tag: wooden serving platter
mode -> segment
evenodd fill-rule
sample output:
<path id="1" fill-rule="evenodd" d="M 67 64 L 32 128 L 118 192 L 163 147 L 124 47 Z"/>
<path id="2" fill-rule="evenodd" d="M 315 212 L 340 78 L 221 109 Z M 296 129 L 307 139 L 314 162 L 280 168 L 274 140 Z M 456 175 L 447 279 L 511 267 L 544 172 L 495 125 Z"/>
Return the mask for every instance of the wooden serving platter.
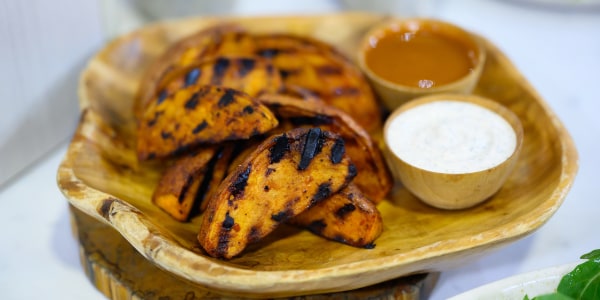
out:
<path id="1" fill-rule="evenodd" d="M 81 76 L 80 89 L 81 121 L 58 172 L 58 185 L 74 207 L 115 229 L 148 261 L 181 280 L 222 293 L 252 297 L 279 297 L 351 290 L 412 274 L 445 270 L 531 233 L 545 223 L 559 208 L 573 182 L 578 166 L 576 149 L 568 133 L 556 116 L 505 55 L 486 39 L 488 59 L 475 93 L 496 100 L 517 114 L 524 127 L 524 145 L 515 170 L 501 190 L 486 202 L 467 210 L 447 211 L 427 206 L 408 193 L 399 183 L 389 197 L 378 206 L 384 220 L 384 230 L 373 249 L 358 249 L 322 239 L 308 232 L 284 226 L 260 242 L 251 246 L 240 256 L 229 261 L 211 258 L 203 253 L 196 241 L 201 216 L 186 224 L 175 221 L 151 203 L 150 198 L 161 171 L 156 166 L 138 163 L 133 148 L 135 124 L 132 113 L 132 100 L 144 68 L 173 42 L 202 28 L 226 21 L 235 22 L 254 32 L 282 31 L 312 36 L 333 44 L 353 59 L 361 36 L 372 26 L 384 20 L 386 16 L 357 13 L 346 13 L 320 16 L 216 19 L 212 18 L 194 19 L 154 24 L 112 41 L 91 60 Z"/>

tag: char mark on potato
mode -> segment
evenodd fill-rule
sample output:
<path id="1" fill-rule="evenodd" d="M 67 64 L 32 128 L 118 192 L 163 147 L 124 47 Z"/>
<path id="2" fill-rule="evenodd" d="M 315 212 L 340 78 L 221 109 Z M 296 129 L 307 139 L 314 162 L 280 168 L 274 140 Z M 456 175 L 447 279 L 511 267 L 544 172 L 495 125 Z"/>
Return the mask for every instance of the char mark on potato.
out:
<path id="1" fill-rule="evenodd" d="M 300 161 L 297 168 L 299 170 L 305 170 L 309 165 L 312 160 L 322 149 L 324 141 L 324 136 L 323 138 L 322 132 L 320 128 L 316 127 L 317 128 L 311 128 L 306 135 L 304 146 L 302 152 Z"/>
<path id="2" fill-rule="evenodd" d="M 190 217 L 198 214 L 201 212 L 201 208 L 204 201 L 208 201 L 207 198 L 207 193 L 211 187 L 211 182 L 214 176 L 214 172 L 218 161 L 222 158 L 224 151 L 224 146 L 218 150 L 216 156 L 212 157 L 207 166 L 203 180 L 200 185 L 194 200 L 194 205 L 190 213 Z"/>
<path id="3" fill-rule="evenodd" d="M 227 251 L 229 247 L 229 242 L 230 238 L 229 231 L 227 230 L 223 230 L 219 236 L 218 238 L 218 242 L 217 246 L 215 250 L 217 258 L 218 257 L 222 257 L 227 254 Z"/>
<path id="4" fill-rule="evenodd" d="M 287 79 L 289 76 L 293 76 L 294 75 L 299 74 L 302 72 L 298 69 L 279 69 L 279 71 L 280 75 L 283 80 Z"/>
<path id="5" fill-rule="evenodd" d="M 269 149 L 269 156 L 270 164 L 278 163 L 285 155 L 289 150 L 290 148 L 288 137 L 284 134 L 282 135 L 277 137 L 276 136 L 274 145 Z"/>
<path id="6" fill-rule="evenodd" d="M 160 117 L 164 112 L 162 111 L 158 111 L 154 113 L 154 117 L 150 120 L 147 122 L 147 126 L 151 127 L 154 126 Z"/>
<path id="7" fill-rule="evenodd" d="M 276 171 L 274 168 L 267 168 L 266 173 L 265 171 L 265 176 L 267 177 L 272 174 L 272 173 Z"/>
<path id="8" fill-rule="evenodd" d="M 177 200 L 178 200 L 178 203 L 181 204 L 184 202 L 187 192 L 188 194 L 189 189 L 192 184 L 194 180 L 194 176 L 189 175 L 185 180 L 185 182 L 181 189 L 181 192 Z"/>
<path id="9" fill-rule="evenodd" d="M 329 183 L 323 183 L 321 184 L 320 184 L 317 191 L 313 196 L 311 200 L 311 204 L 313 205 L 327 198 L 331 195 L 331 184 Z"/>
<path id="10" fill-rule="evenodd" d="M 218 106 L 219 108 L 223 108 L 227 106 L 235 101 L 236 91 L 233 89 L 225 89 L 225 92 L 221 97 L 218 102 Z"/>
<path id="11" fill-rule="evenodd" d="M 293 217 L 293 211 L 287 209 L 282 211 L 281 211 L 276 214 L 272 214 L 271 217 L 272 220 L 280 223 L 285 221 L 291 218 L 292 215 Z"/>
<path id="12" fill-rule="evenodd" d="M 311 222 L 306 228 L 308 229 L 308 230 L 316 234 L 320 234 L 326 228 L 327 224 L 321 219 Z"/>
<path id="13" fill-rule="evenodd" d="M 247 105 L 249 106 L 244 107 L 243 112 L 247 114 L 251 114 L 254 113 L 254 109 L 251 105 Z"/>
<path id="14" fill-rule="evenodd" d="M 199 68 L 195 68 L 191 70 L 185 75 L 185 80 L 184 78 L 185 83 L 185 87 L 193 85 L 197 82 L 201 74 L 201 70 Z"/>
<path id="15" fill-rule="evenodd" d="M 239 76 L 242 77 L 246 76 L 249 73 L 254 69 L 256 62 L 254 59 L 248 58 L 242 58 L 241 60 L 240 58 L 240 63 L 241 67 L 239 69 Z"/>
<path id="16" fill-rule="evenodd" d="M 341 218 L 339 219 L 344 219 L 346 215 L 356 210 L 356 206 L 351 203 L 347 203 L 336 211 L 335 213 L 336 217 Z"/>
<path id="17" fill-rule="evenodd" d="M 161 131 L 161 138 L 164 140 L 169 139 L 173 137 L 172 133 L 164 131 Z"/>
<path id="18" fill-rule="evenodd" d="M 333 164 L 337 164 L 341 162 L 344 154 L 345 152 L 345 143 L 343 139 L 341 138 L 337 138 L 331 150 L 331 161 Z"/>
<path id="19" fill-rule="evenodd" d="M 248 240 L 251 244 L 251 242 L 255 242 L 261 239 L 262 235 L 260 228 L 253 226 L 250 230 L 248 234 Z"/>
<path id="20" fill-rule="evenodd" d="M 232 229 L 235 224 L 235 220 L 229 215 L 229 212 L 227 212 L 225 216 L 225 218 L 223 222 L 222 223 L 222 227 L 223 229 L 228 231 Z"/>
<path id="21" fill-rule="evenodd" d="M 352 163 L 351 162 L 348 166 L 348 173 L 346 177 L 346 179 L 349 183 L 357 174 L 357 171 L 356 166 Z"/>
<path id="22" fill-rule="evenodd" d="M 230 60 L 226 58 L 221 57 L 216 60 L 216 61 L 213 68 L 213 74 L 211 79 L 211 83 L 217 85 L 221 84 L 221 83 L 226 72 L 230 65 Z"/>
<path id="23" fill-rule="evenodd" d="M 185 102 L 184 107 L 187 109 L 191 110 L 195 109 L 199 102 L 200 95 L 197 91 L 196 93 L 192 94 L 192 96 Z"/>
<path id="24" fill-rule="evenodd" d="M 233 183 L 229 188 L 230 191 L 232 195 L 236 198 L 240 197 L 244 192 L 250 173 L 252 169 L 251 165 L 248 165 L 248 166 L 244 171 L 239 174 Z"/>
<path id="25" fill-rule="evenodd" d="M 168 96 L 168 92 L 167 91 L 163 89 L 163 91 L 162 89 L 158 95 L 157 100 L 157 105 L 161 104 L 167 97 Z"/>
<path id="26" fill-rule="evenodd" d="M 204 120 L 196 126 L 192 131 L 193 134 L 196 134 L 200 132 L 208 126 L 208 122 L 207 124 L 206 120 Z"/>
<path id="27" fill-rule="evenodd" d="M 178 147 L 171 153 L 175 156 L 180 156 L 184 155 L 193 149 L 194 148 L 190 145 L 183 145 Z"/>
<path id="28" fill-rule="evenodd" d="M 376 245 L 377 244 L 371 243 L 366 244 L 363 248 L 366 249 L 374 249 Z"/>

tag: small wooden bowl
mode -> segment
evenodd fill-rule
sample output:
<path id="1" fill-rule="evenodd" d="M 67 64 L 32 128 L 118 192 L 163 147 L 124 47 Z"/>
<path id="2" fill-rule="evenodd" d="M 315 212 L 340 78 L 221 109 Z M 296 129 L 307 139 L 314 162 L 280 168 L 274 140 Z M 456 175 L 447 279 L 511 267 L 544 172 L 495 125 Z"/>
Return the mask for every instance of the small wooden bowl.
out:
<path id="1" fill-rule="evenodd" d="M 471 207 L 484 201 L 497 192 L 502 186 L 515 165 L 523 143 L 523 130 L 519 118 L 509 110 L 497 102 L 479 96 L 458 94 L 439 94 L 419 98 L 409 102 L 395 110 L 386 121 L 384 128 L 384 136 L 386 147 L 386 156 L 391 170 L 396 180 L 400 180 L 407 189 L 424 202 L 435 207 L 445 209 L 462 209 Z M 515 149 L 509 157 L 498 165 L 489 168 L 461 173 L 443 173 L 424 169 L 410 164 L 394 153 L 391 149 L 390 125 L 395 118 L 401 114 L 418 106 L 444 100 L 466 102 L 486 108 L 495 113 L 507 121 L 514 131 L 516 138 Z"/>
<path id="2" fill-rule="evenodd" d="M 400 19 L 382 23 L 371 28 L 363 38 L 359 46 L 358 64 L 369 80 L 377 94 L 388 109 L 392 110 L 412 99 L 423 96 L 439 93 L 459 93 L 468 94 L 472 92 L 478 81 L 484 67 L 487 54 L 482 40 L 475 35 L 455 25 L 435 19 Z M 448 38 L 469 48 L 473 53 L 474 66 L 466 75 L 452 82 L 427 88 L 423 88 L 395 83 L 384 78 L 375 72 L 369 67 L 366 57 L 368 52 L 372 50 L 374 41 L 377 41 L 386 35 L 394 32 L 407 32 L 411 33 L 428 32 Z M 398 72 L 405 72 L 403 69 Z"/>

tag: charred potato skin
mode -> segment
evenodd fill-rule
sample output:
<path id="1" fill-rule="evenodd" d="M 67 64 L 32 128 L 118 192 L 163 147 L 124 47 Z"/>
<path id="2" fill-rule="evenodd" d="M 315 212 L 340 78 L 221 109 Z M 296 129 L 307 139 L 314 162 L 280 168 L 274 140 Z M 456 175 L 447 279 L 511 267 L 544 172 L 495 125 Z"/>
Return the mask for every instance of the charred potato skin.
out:
<path id="1" fill-rule="evenodd" d="M 374 203 L 364 195 L 356 185 L 350 184 L 345 188 L 323 201 L 310 208 L 292 219 L 290 223 L 307 229 L 315 234 L 325 238 L 355 247 L 366 248 L 372 248 L 375 246 L 374 242 L 381 233 L 383 229 L 383 224 L 381 216 Z"/>
<path id="2" fill-rule="evenodd" d="M 200 244 L 210 256 L 229 259 L 241 253 L 247 244 L 257 241 L 271 232 L 278 226 L 345 187 L 356 176 L 356 169 L 344 152 L 343 141 L 338 135 L 315 128 L 309 129 L 302 128 L 269 138 L 264 142 L 232 173 L 219 185 L 219 192 L 212 197 L 203 218 L 198 237 Z"/>

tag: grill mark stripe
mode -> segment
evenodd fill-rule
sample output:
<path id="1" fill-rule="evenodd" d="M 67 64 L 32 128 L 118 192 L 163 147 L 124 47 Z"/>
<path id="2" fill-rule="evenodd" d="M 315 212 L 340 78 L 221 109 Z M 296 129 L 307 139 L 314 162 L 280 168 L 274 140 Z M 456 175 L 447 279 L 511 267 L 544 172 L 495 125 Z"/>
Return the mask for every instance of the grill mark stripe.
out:
<path id="1" fill-rule="evenodd" d="M 225 107 L 234 102 L 235 102 L 236 91 L 232 89 L 226 89 L 224 94 L 221 97 L 218 102 L 218 107 L 221 108 Z"/>
<path id="2" fill-rule="evenodd" d="M 270 153 L 269 154 L 270 164 L 278 163 L 284 156 L 289 150 L 290 148 L 289 142 L 287 136 L 284 134 L 280 136 L 275 138 L 274 145 L 269 149 Z"/>
<path id="3" fill-rule="evenodd" d="M 157 100 L 157 105 L 161 104 L 166 99 L 168 95 L 168 93 L 167 91 L 163 89 L 159 94 Z"/>
<path id="4" fill-rule="evenodd" d="M 337 138 L 334 143 L 333 147 L 331 149 L 331 156 L 330 156 L 332 164 L 337 164 L 341 162 L 344 154 L 345 152 L 345 147 L 344 140 L 340 138 Z"/>
<path id="5" fill-rule="evenodd" d="M 230 65 L 230 60 L 222 57 L 217 59 L 213 67 L 213 74 L 211 79 L 211 83 L 217 85 L 221 84 L 226 73 Z"/>
<path id="6" fill-rule="evenodd" d="M 246 76 L 249 73 L 254 69 L 256 62 L 254 59 L 248 58 L 243 58 L 239 61 L 240 63 L 239 76 L 242 77 Z"/>
<path id="7" fill-rule="evenodd" d="M 188 176 L 185 181 L 184 185 L 183 185 L 181 193 L 178 198 L 178 203 L 181 204 L 183 203 L 191 185 L 192 185 L 194 178 L 194 176 Z"/>
<path id="8" fill-rule="evenodd" d="M 204 120 L 196 126 L 192 131 L 193 134 L 197 134 L 207 127 L 208 126 L 208 122 L 207 124 L 206 120 Z"/>
<path id="9" fill-rule="evenodd" d="M 243 172 L 238 175 L 236 179 L 233 183 L 229 188 L 229 190 L 234 197 L 236 198 L 240 197 L 243 193 L 247 184 L 247 183 L 252 167 L 251 165 L 247 165 L 249 166 Z"/>
<path id="10" fill-rule="evenodd" d="M 201 74 L 201 70 L 198 68 L 194 68 L 187 73 L 185 77 L 185 87 L 187 87 L 196 83 L 198 80 Z"/>
<path id="11" fill-rule="evenodd" d="M 200 96 L 198 92 L 196 92 L 186 101 L 184 105 L 185 109 L 192 110 L 196 108 L 196 107 L 199 103 L 199 98 Z"/>
<path id="12" fill-rule="evenodd" d="M 302 152 L 301 159 L 298 165 L 298 170 L 305 170 L 309 165 L 312 160 L 315 156 L 315 155 L 319 153 L 322 147 L 323 142 L 322 133 L 321 129 L 317 127 L 318 128 L 312 128 L 307 132 L 305 141 L 304 146 Z"/>

